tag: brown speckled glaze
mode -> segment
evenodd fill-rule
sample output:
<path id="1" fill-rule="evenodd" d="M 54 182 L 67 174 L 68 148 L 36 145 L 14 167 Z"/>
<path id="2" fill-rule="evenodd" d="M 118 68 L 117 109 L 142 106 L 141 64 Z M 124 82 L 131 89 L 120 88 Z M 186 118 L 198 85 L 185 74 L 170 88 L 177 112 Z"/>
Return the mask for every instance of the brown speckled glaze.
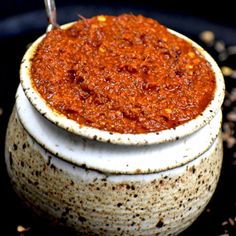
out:
<path id="1" fill-rule="evenodd" d="M 194 160 L 177 168 L 152 174 L 135 174 L 131 175 L 103 173 L 76 166 L 63 160 L 48 152 L 33 139 L 24 128 L 18 118 L 16 110 L 14 108 L 8 127 L 6 141 L 6 160 L 7 168 L 13 187 L 22 199 L 35 211 L 41 215 L 50 217 L 53 221 L 73 228 L 81 235 L 176 235 L 190 225 L 204 209 L 214 192 L 220 175 L 222 160 L 222 142 L 220 129 L 214 142 L 208 150 Z"/>

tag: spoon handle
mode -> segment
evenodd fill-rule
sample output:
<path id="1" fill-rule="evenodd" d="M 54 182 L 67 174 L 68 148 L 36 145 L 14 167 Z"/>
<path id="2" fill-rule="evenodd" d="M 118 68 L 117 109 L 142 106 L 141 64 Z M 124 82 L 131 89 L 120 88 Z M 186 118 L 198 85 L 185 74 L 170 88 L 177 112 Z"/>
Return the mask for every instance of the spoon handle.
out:
<path id="1" fill-rule="evenodd" d="M 46 10 L 48 18 L 48 20 L 49 24 L 46 31 L 48 32 L 55 28 L 59 27 L 58 23 L 57 25 L 56 14 L 56 8 L 55 1 L 53 0 L 44 0 Z"/>

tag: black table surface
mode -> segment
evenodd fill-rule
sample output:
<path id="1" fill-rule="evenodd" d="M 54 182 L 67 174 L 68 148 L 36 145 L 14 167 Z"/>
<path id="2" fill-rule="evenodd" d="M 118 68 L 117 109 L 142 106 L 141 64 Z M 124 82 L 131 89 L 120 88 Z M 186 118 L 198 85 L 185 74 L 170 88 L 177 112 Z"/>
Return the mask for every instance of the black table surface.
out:
<path id="1" fill-rule="evenodd" d="M 7 123 L 13 107 L 15 99 L 15 94 L 19 81 L 19 68 L 21 59 L 28 45 L 45 32 L 47 22 L 44 9 L 29 11 L 23 14 L 12 15 L 8 17 L 0 18 L 0 51 L 1 55 L 0 60 L 0 150 L 1 154 L 0 165 L 0 179 L 1 183 L 0 206 L 0 213 L 1 215 L 0 226 L 1 235 L 74 235 L 68 231 L 53 228 L 33 217 L 31 211 L 24 206 L 11 187 L 6 170 L 4 158 L 4 146 Z M 96 4 L 80 5 L 72 5 L 58 8 L 58 22 L 61 24 L 76 20 L 79 14 L 85 17 L 89 17 L 100 14 L 111 14 L 115 15 L 127 12 L 135 14 L 142 14 L 155 19 L 168 27 L 180 32 L 190 37 L 204 47 L 215 59 L 221 68 L 229 67 L 236 71 L 236 57 L 234 44 L 236 46 L 236 26 L 222 22 L 212 21 L 203 17 L 194 16 L 173 11 L 159 10 L 142 7 L 136 7 L 132 5 L 119 5 Z M 236 186 L 236 141 L 234 131 L 236 119 L 236 78 L 235 73 L 229 73 L 225 72 L 226 94 L 226 98 L 223 107 L 223 120 L 224 156 L 222 170 L 219 182 L 216 190 L 211 200 L 204 211 L 194 223 L 180 235 L 184 236 L 195 235 L 225 236 L 232 235 L 236 235 L 236 192 L 234 189 Z M 215 40 L 213 44 L 209 45 L 200 39 L 200 33 L 207 30 L 213 32 L 215 36 Z M 17 232 L 17 226 L 21 225 L 27 229 L 24 233 Z M 222 59 L 223 54 L 227 56 Z"/>

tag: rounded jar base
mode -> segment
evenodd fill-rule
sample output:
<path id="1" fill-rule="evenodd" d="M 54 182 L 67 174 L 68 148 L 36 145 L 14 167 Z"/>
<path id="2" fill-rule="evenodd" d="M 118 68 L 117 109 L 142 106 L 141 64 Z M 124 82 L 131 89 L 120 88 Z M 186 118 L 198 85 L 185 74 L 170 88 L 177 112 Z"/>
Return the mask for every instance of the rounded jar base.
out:
<path id="1" fill-rule="evenodd" d="M 14 108 L 8 126 L 6 140 L 5 154 L 7 169 L 14 189 L 24 202 L 38 214 L 51 218 L 54 222 L 71 228 L 83 235 L 176 235 L 192 224 L 204 209 L 215 191 L 220 174 L 223 156 L 221 130 L 211 147 L 205 152 L 194 160 L 174 169 L 150 174 L 132 174 L 134 175 L 104 173 L 94 170 L 83 168 L 65 161 L 49 152 L 35 141 L 22 125 Z"/>

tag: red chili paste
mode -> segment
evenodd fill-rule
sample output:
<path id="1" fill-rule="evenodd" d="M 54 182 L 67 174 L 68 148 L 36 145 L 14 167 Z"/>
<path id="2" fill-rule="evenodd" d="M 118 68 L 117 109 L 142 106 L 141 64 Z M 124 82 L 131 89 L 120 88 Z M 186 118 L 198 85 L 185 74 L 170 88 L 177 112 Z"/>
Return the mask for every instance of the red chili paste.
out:
<path id="1" fill-rule="evenodd" d="M 122 133 L 140 133 L 155 132 L 174 127 L 193 119 L 203 111 L 212 99 L 216 85 L 215 76 L 209 64 L 190 43 L 170 33 L 167 28 L 153 19 L 127 14 L 117 16 L 97 16 L 90 19 L 80 20 L 67 29 L 55 29 L 48 33 L 38 47 L 32 62 L 31 72 L 33 83 L 35 87 L 51 108 L 78 122 L 79 124 L 93 127 L 103 130 Z"/>

